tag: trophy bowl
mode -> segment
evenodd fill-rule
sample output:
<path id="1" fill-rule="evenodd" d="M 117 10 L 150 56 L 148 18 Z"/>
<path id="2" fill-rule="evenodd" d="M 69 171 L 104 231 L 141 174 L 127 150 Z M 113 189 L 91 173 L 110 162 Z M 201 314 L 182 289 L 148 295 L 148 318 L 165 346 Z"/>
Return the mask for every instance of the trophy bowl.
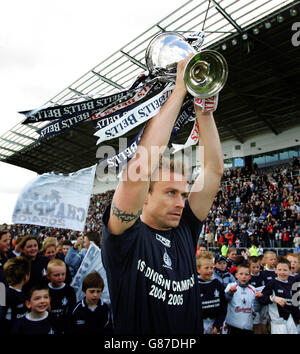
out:
<path id="1" fill-rule="evenodd" d="M 197 52 L 193 46 L 189 43 L 184 36 L 176 32 L 162 32 L 154 37 L 150 42 L 146 50 L 145 56 L 145 60 L 149 73 L 159 80 L 167 82 L 176 80 L 176 75 L 177 63 L 193 53 L 193 55 L 187 64 L 184 71 L 184 80 L 187 90 L 192 96 L 204 98 L 210 97 L 221 91 L 227 81 L 228 73 L 228 66 L 224 57 L 216 51 L 212 50 L 205 50 Z"/>

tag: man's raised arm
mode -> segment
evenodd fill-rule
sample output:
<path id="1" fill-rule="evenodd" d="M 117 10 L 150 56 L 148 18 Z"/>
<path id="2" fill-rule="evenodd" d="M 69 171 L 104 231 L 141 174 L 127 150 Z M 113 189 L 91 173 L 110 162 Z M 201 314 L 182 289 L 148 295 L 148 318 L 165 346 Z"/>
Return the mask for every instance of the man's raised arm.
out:
<path id="1" fill-rule="evenodd" d="M 213 202 L 215 196 L 219 189 L 221 179 L 223 175 L 224 171 L 223 154 L 219 136 L 212 112 L 202 112 L 203 108 L 196 104 L 194 104 L 196 114 L 196 118 L 199 126 L 199 142 L 200 152 L 202 148 L 204 154 L 200 153 L 201 168 L 201 173 L 196 179 L 189 196 L 189 203 L 192 210 L 195 215 L 199 220 L 203 221 L 207 216 Z M 214 96 L 215 101 L 215 109 L 217 105 L 217 98 L 219 97 Z"/>
<path id="2" fill-rule="evenodd" d="M 183 74 L 185 66 L 190 57 L 189 55 L 187 58 L 179 62 L 177 66 L 177 72 L 175 88 L 170 96 L 161 108 L 158 114 L 149 121 L 146 126 L 134 157 L 129 162 L 123 174 L 122 179 L 117 187 L 112 200 L 111 210 L 108 225 L 109 231 L 114 234 L 121 234 L 131 227 L 140 215 L 142 211 L 149 189 L 151 175 L 159 163 L 159 154 L 156 153 L 151 155 L 151 149 L 158 148 L 161 154 L 168 144 L 175 121 L 178 115 L 187 92 L 183 79 Z"/>

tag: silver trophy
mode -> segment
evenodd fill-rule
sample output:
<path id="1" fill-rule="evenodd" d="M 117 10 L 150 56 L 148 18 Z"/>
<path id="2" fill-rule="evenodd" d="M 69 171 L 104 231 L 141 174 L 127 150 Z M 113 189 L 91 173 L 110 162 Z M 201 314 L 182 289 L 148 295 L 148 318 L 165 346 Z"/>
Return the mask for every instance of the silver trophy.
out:
<path id="1" fill-rule="evenodd" d="M 164 82 L 175 81 L 176 75 L 177 63 L 181 60 L 185 58 L 190 54 L 194 54 L 186 65 L 184 73 L 184 80 L 187 90 L 192 96 L 204 98 L 210 97 L 221 91 L 226 82 L 228 74 L 228 66 L 224 57 L 216 51 L 212 50 L 208 50 L 198 51 L 205 37 L 203 36 L 188 37 L 194 41 L 195 45 L 189 43 L 188 39 L 176 32 L 162 32 L 154 37 L 149 44 L 146 50 L 145 59 L 148 70 L 151 75 Z"/>

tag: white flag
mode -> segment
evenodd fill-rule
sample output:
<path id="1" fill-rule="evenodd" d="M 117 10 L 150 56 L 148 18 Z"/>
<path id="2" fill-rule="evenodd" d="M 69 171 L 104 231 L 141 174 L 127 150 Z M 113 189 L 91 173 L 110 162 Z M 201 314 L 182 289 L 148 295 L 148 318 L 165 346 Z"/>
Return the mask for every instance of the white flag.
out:
<path id="1" fill-rule="evenodd" d="M 24 187 L 19 196 L 15 206 L 12 219 L 13 223 L 20 224 L 40 225 L 49 227 L 69 229 L 79 231 L 84 231 L 85 223 L 87 215 L 97 165 L 96 165 L 68 174 L 57 174 L 53 172 L 42 174 Z"/>
<path id="2" fill-rule="evenodd" d="M 106 303 L 110 305 L 110 298 L 107 281 L 107 277 L 105 269 L 102 262 L 101 253 L 101 249 L 91 242 L 86 254 L 85 255 L 79 268 L 70 285 L 74 288 L 76 295 L 77 302 L 79 301 L 84 297 L 84 293 L 82 291 L 82 283 L 85 276 L 94 271 L 96 271 L 100 274 L 103 279 L 104 283 L 104 287 L 103 291 L 101 295 L 101 299 Z"/>

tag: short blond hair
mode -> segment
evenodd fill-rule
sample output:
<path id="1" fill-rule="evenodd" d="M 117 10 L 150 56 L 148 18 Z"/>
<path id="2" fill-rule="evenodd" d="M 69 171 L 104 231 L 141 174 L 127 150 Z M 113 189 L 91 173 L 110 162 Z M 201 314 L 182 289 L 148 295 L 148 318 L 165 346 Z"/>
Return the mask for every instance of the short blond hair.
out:
<path id="1" fill-rule="evenodd" d="M 182 175 L 185 179 L 185 171 L 186 167 L 184 163 L 183 162 L 179 160 L 175 160 L 174 158 L 170 158 L 165 156 L 160 156 L 159 164 L 153 173 L 150 180 L 149 191 L 149 193 L 152 193 L 153 189 L 153 184 L 157 181 L 158 177 L 159 171 L 166 170 L 167 170 L 171 173 L 178 173 Z"/>
<path id="2" fill-rule="evenodd" d="M 42 247 L 41 251 L 44 252 L 50 247 L 55 247 L 56 250 L 56 239 L 52 237 L 48 237 L 50 238 L 45 239 L 42 245 Z"/>
<path id="3" fill-rule="evenodd" d="M 201 264 L 202 266 L 204 260 L 211 260 L 213 263 L 214 259 L 213 254 L 209 251 L 205 251 L 203 252 L 196 257 L 196 263 L 197 267 L 201 267 Z"/>
<path id="4" fill-rule="evenodd" d="M 276 253 L 272 251 L 266 251 L 263 256 L 263 261 L 265 261 L 268 256 L 273 255 L 276 257 L 277 257 Z"/>
<path id="5" fill-rule="evenodd" d="M 60 266 L 61 267 L 65 267 L 66 270 L 66 263 L 59 259 L 53 259 L 49 261 L 47 267 L 47 274 L 51 274 L 51 271 L 52 273 L 54 267 Z"/>

